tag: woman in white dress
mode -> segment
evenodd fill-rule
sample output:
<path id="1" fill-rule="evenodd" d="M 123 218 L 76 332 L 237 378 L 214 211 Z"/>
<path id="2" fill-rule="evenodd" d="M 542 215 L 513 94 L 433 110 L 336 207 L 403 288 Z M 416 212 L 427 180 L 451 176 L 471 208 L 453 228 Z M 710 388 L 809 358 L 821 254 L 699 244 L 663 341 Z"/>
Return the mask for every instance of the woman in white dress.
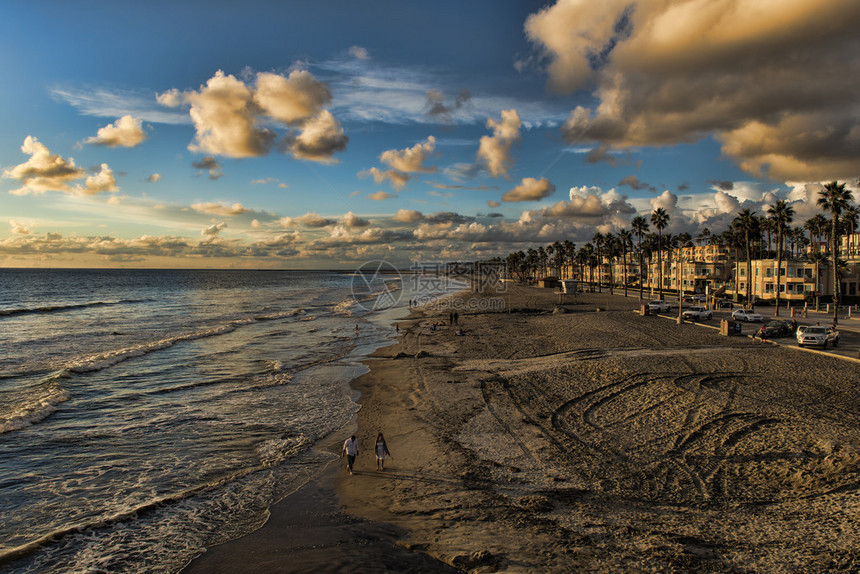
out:
<path id="1" fill-rule="evenodd" d="M 384 470 L 384 459 L 388 456 L 390 456 L 390 452 L 387 446 L 386 442 L 384 438 L 383 433 L 380 432 L 378 435 L 375 448 L 376 452 L 377 466 L 377 470 L 381 471 Z"/>

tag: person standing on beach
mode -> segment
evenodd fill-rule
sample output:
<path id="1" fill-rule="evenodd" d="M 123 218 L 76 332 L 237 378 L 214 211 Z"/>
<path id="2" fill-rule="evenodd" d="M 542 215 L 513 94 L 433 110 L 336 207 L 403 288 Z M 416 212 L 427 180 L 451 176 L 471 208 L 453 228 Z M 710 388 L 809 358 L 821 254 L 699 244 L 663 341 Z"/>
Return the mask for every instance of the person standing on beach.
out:
<path id="1" fill-rule="evenodd" d="M 376 440 L 376 447 L 375 445 L 377 464 L 377 470 L 384 471 L 384 459 L 388 456 L 390 456 L 390 452 L 388 448 L 382 432 L 380 432 Z"/>
<path id="2" fill-rule="evenodd" d="M 347 457 L 347 470 L 351 476 L 353 473 L 353 468 L 355 459 L 359 452 L 359 444 L 355 435 L 353 435 L 345 441 L 342 449 L 341 458 L 345 456 Z"/>

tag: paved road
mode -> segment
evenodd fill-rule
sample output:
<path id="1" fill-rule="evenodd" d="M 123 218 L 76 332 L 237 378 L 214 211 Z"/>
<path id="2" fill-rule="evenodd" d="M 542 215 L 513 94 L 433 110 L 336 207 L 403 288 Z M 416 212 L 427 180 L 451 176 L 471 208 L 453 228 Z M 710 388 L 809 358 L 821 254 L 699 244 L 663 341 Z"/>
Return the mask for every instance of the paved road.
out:
<path id="1" fill-rule="evenodd" d="M 840 316 L 838 327 L 840 334 L 838 347 L 829 347 L 825 350 L 812 347 L 804 347 L 808 349 L 814 349 L 820 352 L 854 358 L 860 358 L 860 311 L 852 313 L 852 318 L 847 318 L 847 312 Z M 759 306 L 754 310 L 763 316 L 763 323 L 742 323 L 742 335 L 753 335 L 762 325 L 773 319 L 791 319 L 790 310 L 781 307 L 779 317 L 774 317 L 774 306 Z M 832 321 L 832 315 L 821 311 L 807 310 L 807 318 L 802 317 L 802 309 L 798 308 L 795 312 L 795 319 L 799 325 L 830 325 Z M 731 319 L 732 310 L 728 309 L 713 310 L 713 318 L 702 323 L 719 328 L 721 319 Z M 775 343 L 787 346 L 797 346 L 796 339 L 792 336 L 770 340 Z M 673 304 L 673 310 L 669 313 L 660 313 L 665 317 L 678 317 L 677 297 L 673 299 L 668 297 L 665 299 Z M 689 308 L 693 304 L 685 304 L 683 308 Z M 734 309 L 740 308 L 736 305 Z"/>

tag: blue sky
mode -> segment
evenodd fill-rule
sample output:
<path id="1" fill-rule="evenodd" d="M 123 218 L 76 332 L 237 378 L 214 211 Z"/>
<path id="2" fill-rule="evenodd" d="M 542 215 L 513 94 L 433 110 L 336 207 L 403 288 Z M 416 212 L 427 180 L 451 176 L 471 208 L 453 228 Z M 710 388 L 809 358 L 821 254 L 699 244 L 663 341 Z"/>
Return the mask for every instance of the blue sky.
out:
<path id="1" fill-rule="evenodd" d="M 8 2 L 0 23 L 0 107 L 0 266 L 267 267 L 350 267 L 375 258 L 399 263 L 487 257 L 567 238 L 581 245 L 599 231 L 618 231 L 635 215 L 663 206 L 672 215 L 672 231 L 720 230 L 745 206 L 761 212 L 777 198 L 792 201 L 799 222 L 813 214 L 820 183 L 838 179 L 856 185 L 859 163 L 860 9 L 855 1 L 673 0 L 531 1 L 414 2 Z"/>

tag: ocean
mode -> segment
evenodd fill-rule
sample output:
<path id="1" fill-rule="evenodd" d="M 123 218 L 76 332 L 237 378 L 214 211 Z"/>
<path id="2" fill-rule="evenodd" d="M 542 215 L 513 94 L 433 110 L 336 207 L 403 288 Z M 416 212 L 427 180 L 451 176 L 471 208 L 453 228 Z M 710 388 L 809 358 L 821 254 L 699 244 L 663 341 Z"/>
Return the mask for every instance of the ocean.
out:
<path id="1" fill-rule="evenodd" d="M 395 337 L 392 320 L 405 316 L 413 298 L 428 299 L 465 286 L 449 281 L 411 281 L 408 275 L 300 271 L 80 270 L 0 269 L 0 572 L 177 572 L 204 548 L 254 530 L 266 520 L 267 508 L 317 475 L 334 456 L 314 449 L 315 443 L 346 426 L 360 407 L 348 382 L 367 371 L 358 361 Z"/>

